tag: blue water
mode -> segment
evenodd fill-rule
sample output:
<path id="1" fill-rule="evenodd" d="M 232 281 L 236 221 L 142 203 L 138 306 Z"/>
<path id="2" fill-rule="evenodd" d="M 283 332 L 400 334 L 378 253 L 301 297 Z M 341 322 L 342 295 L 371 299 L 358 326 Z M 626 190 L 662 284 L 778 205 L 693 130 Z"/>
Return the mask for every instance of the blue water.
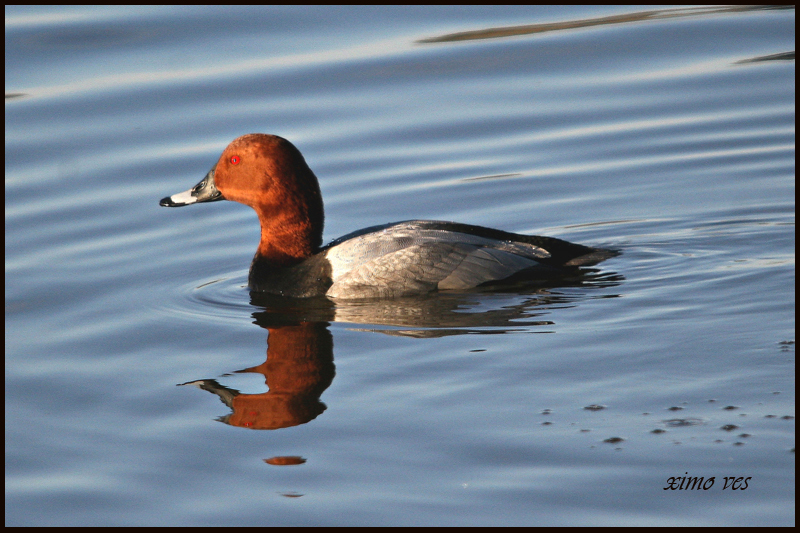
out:
<path id="1" fill-rule="evenodd" d="M 603 7 L 268 8 L 254 7 L 6 7 L 5 276 L 6 342 L 6 525 L 794 525 L 795 302 L 795 9 Z M 157 200 L 197 184 L 233 137 L 252 132 L 275 133 L 294 142 L 319 178 L 326 209 L 325 241 L 370 225 L 412 218 L 450 220 L 616 248 L 623 253 L 561 285 L 441 294 L 386 302 L 289 302 L 251 297 L 244 285 L 260 231 L 253 211 L 232 201 L 164 210 Z M 664 490 L 675 477 L 715 478 L 709 490 Z"/>

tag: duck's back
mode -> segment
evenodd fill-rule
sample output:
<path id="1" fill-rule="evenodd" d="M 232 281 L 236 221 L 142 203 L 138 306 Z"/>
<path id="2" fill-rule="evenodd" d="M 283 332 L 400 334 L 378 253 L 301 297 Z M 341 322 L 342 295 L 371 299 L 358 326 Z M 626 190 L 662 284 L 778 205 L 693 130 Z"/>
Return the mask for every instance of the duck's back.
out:
<path id="1" fill-rule="evenodd" d="M 485 283 L 503 280 L 522 273 L 546 272 L 550 275 L 557 271 L 572 267 L 590 265 L 612 256 L 614 252 L 573 244 L 559 239 L 516 234 L 478 226 L 446 222 L 413 220 L 368 228 L 336 240 L 321 250 L 319 256 L 323 256 L 329 268 L 331 283 L 325 294 L 333 298 L 359 298 L 392 297 L 423 293 L 438 289 L 469 289 Z"/>

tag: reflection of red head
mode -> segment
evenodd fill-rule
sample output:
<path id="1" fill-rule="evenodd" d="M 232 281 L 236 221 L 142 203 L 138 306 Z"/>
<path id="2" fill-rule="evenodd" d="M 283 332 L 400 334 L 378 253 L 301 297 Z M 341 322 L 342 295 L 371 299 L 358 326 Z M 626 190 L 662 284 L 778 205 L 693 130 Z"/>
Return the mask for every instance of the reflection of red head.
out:
<path id="1" fill-rule="evenodd" d="M 303 424 L 313 419 L 325 410 L 325 405 L 319 401 L 320 394 L 330 385 L 334 375 L 332 352 L 332 339 L 326 323 L 302 323 L 298 325 L 269 328 L 267 359 L 261 365 L 242 371 L 263 373 L 269 391 L 261 394 L 237 394 L 229 404 L 233 411 L 224 421 L 233 426 L 255 429 L 275 429 Z"/>

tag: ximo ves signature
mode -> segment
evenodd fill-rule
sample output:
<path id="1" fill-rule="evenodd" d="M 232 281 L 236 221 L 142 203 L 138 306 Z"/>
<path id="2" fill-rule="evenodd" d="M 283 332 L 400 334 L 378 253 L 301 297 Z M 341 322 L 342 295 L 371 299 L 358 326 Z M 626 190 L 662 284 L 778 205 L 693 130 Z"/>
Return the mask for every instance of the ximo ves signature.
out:
<path id="1" fill-rule="evenodd" d="M 714 486 L 715 481 L 715 477 L 711 477 L 707 479 L 700 477 L 689 477 L 687 471 L 685 477 L 670 477 L 667 481 L 668 485 L 662 490 L 707 490 Z M 748 487 L 748 481 L 753 477 L 737 477 L 724 477 L 724 485 L 722 490 L 730 489 L 733 490 L 746 490 Z"/>

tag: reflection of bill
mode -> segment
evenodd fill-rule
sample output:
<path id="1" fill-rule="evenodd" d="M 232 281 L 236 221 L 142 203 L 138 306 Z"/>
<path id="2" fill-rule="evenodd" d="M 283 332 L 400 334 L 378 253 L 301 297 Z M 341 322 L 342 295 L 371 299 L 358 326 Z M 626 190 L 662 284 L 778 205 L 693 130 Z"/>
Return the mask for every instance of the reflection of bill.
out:
<path id="1" fill-rule="evenodd" d="M 334 374 L 332 337 L 326 323 L 319 322 L 269 328 L 267 358 L 261 365 L 239 371 L 264 374 L 269 391 L 258 394 L 247 394 L 222 386 L 215 380 L 202 380 L 187 382 L 217 395 L 233 411 L 219 420 L 233 426 L 254 429 L 275 429 L 300 425 L 314 419 L 327 408 L 320 400 L 321 393 L 331 384 Z"/>

